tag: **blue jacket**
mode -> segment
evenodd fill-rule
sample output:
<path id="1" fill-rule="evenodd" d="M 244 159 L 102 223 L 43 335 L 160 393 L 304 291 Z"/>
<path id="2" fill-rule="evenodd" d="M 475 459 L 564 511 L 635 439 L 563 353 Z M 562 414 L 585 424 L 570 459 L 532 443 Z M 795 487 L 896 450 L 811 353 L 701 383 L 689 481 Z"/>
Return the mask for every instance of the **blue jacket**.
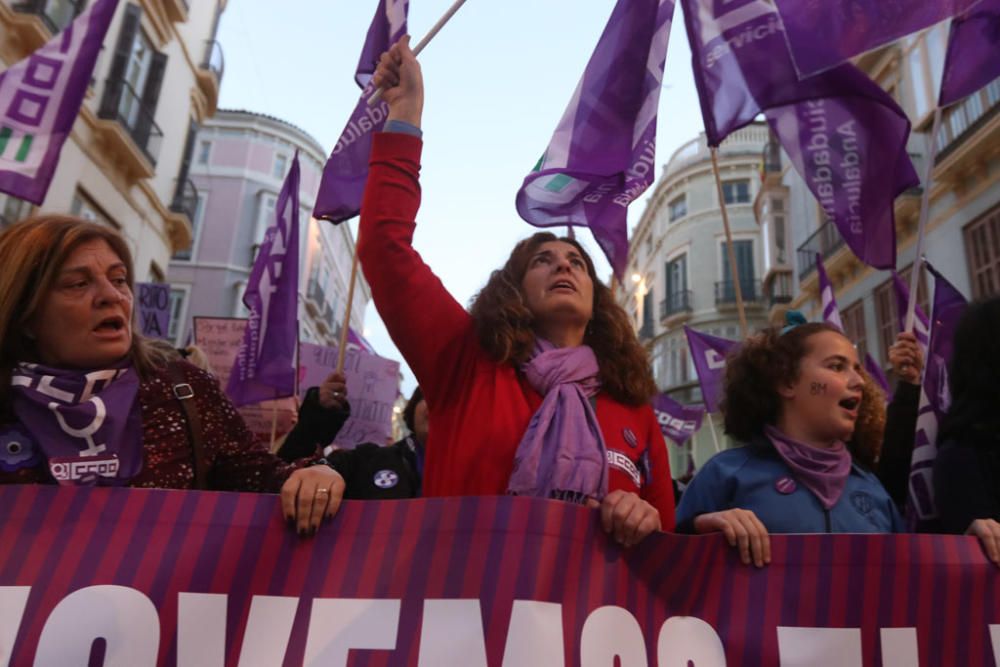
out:
<path id="1" fill-rule="evenodd" d="M 751 510 L 771 533 L 887 533 L 904 531 L 903 522 L 891 498 L 874 474 L 854 464 L 842 495 L 835 506 L 827 511 L 812 492 L 796 481 L 791 470 L 769 442 L 761 438 L 748 445 L 721 452 L 708 461 L 698 472 L 684 492 L 677 509 L 677 531 L 693 533 L 693 519 L 700 514 L 736 508 Z"/>

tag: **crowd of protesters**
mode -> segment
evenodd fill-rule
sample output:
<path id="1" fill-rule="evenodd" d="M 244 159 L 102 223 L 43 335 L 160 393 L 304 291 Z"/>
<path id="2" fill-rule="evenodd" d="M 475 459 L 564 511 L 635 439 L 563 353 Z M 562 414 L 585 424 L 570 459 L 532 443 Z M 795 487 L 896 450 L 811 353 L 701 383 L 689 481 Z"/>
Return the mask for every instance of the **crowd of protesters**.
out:
<path id="1" fill-rule="evenodd" d="M 889 354 L 899 385 L 887 412 L 885 397 L 863 369 L 854 346 L 837 327 L 796 319 L 751 335 L 727 360 L 722 407 L 726 432 L 740 444 L 705 462 L 675 507 L 667 450 L 649 401 L 657 391 L 647 358 L 628 317 L 596 274 L 592 260 L 577 240 L 540 232 L 519 243 L 466 310 L 448 292 L 412 246 L 419 202 L 423 85 L 419 67 L 405 39 L 384 55 L 374 78 L 390 108 L 385 131 L 374 138 L 357 251 L 380 316 L 420 384 L 403 412 L 410 434 L 391 446 L 365 444 L 349 450 L 326 449 L 351 413 L 345 378 L 337 373 L 307 392 L 295 427 L 274 454 L 256 439 L 210 374 L 132 331 L 134 272 L 129 247 L 114 230 L 75 218 L 45 215 L 21 222 L 0 233 L 0 483 L 50 483 L 277 492 L 286 517 L 302 535 L 313 533 L 346 499 L 388 499 L 464 495 L 524 495 L 577 503 L 597 510 L 604 530 L 622 546 L 633 546 L 656 531 L 724 534 L 746 564 L 767 565 L 770 533 L 902 532 L 923 355 L 912 334 L 901 334 Z M 957 329 L 949 377 L 953 400 L 942 426 L 934 477 L 943 531 L 978 535 L 989 558 L 1000 565 L 1000 417 L 998 402 L 1000 300 L 970 305 Z"/>

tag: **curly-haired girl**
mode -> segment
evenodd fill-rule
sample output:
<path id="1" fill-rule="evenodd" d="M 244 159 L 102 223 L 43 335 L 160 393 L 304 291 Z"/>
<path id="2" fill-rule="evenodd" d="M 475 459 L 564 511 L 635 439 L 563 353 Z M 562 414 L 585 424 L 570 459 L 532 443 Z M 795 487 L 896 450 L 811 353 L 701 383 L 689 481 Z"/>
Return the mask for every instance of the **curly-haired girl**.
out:
<path id="1" fill-rule="evenodd" d="M 854 345 L 835 327 L 819 322 L 769 329 L 752 336 L 728 359 L 722 408 L 727 433 L 746 445 L 717 454 L 701 469 L 683 494 L 676 517 L 681 530 L 700 533 L 723 532 L 732 545 L 739 547 L 743 561 L 761 566 L 769 561 L 768 533 L 893 532 L 903 529 L 901 519 L 893 501 L 871 469 L 878 452 L 885 421 L 884 397 L 861 368 Z"/>
<path id="2" fill-rule="evenodd" d="M 518 244 L 503 267 L 493 274 L 467 313 L 447 292 L 411 246 L 419 200 L 420 119 L 424 94 L 420 69 L 405 39 L 383 57 L 375 77 L 390 108 L 385 132 L 375 135 L 360 225 L 358 253 L 376 305 L 390 333 L 418 379 L 433 418 L 426 448 L 424 491 L 427 496 L 517 494 L 560 499 L 600 506 L 605 529 L 624 545 L 634 544 L 656 529 L 673 528 L 673 494 L 666 450 L 649 402 L 655 390 L 647 358 L 624 313 L 601 282 L 587 253 L 575 240 L 541 232 Z"/>

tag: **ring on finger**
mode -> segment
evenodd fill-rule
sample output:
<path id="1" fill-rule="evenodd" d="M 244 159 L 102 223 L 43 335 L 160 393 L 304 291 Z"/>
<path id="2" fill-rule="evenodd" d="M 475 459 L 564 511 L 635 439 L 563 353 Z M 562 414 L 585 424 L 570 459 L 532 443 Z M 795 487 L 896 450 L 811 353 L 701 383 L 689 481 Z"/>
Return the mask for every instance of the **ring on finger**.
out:
<path id="1" fill-rule="evenodd" d="M 324 488 L 320 488 L 315 491 L 316 495 L 325 495 L 329 494 L 329 489 Z"/>

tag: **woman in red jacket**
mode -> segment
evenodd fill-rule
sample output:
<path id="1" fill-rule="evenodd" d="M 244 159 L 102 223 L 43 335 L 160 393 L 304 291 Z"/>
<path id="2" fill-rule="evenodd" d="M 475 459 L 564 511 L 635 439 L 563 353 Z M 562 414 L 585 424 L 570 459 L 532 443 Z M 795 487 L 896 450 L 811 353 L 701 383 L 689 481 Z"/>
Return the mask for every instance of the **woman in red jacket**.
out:
<path id="1" fill-rule="evenodd" d="M 631 546 L 655 530 L 674 528 L 674 510 L 671 479 L 665 444 L 648 401 L 656 390 L 645 354 L 623 310 L 615 304 L 610 290 L 598 280 L 590 257 L 576 241 L 541 232 L 517 244 L 504 267 L 494 272 L 468 312 L 454 300 L 411 245 L 419 202 L 420 119 L 424 95 L 420 70 L 405 38 L 383 57 L 375 77 L 390 108 L 385 132 L 375 135 L 360 227 L 358 254 L 380 315 L 423 388 L 432 420 L 427 446 L 424 489 L 426 496 L 519 494 L 567 500 L 600 507 L 604 528 L 622 544 Z"/>

